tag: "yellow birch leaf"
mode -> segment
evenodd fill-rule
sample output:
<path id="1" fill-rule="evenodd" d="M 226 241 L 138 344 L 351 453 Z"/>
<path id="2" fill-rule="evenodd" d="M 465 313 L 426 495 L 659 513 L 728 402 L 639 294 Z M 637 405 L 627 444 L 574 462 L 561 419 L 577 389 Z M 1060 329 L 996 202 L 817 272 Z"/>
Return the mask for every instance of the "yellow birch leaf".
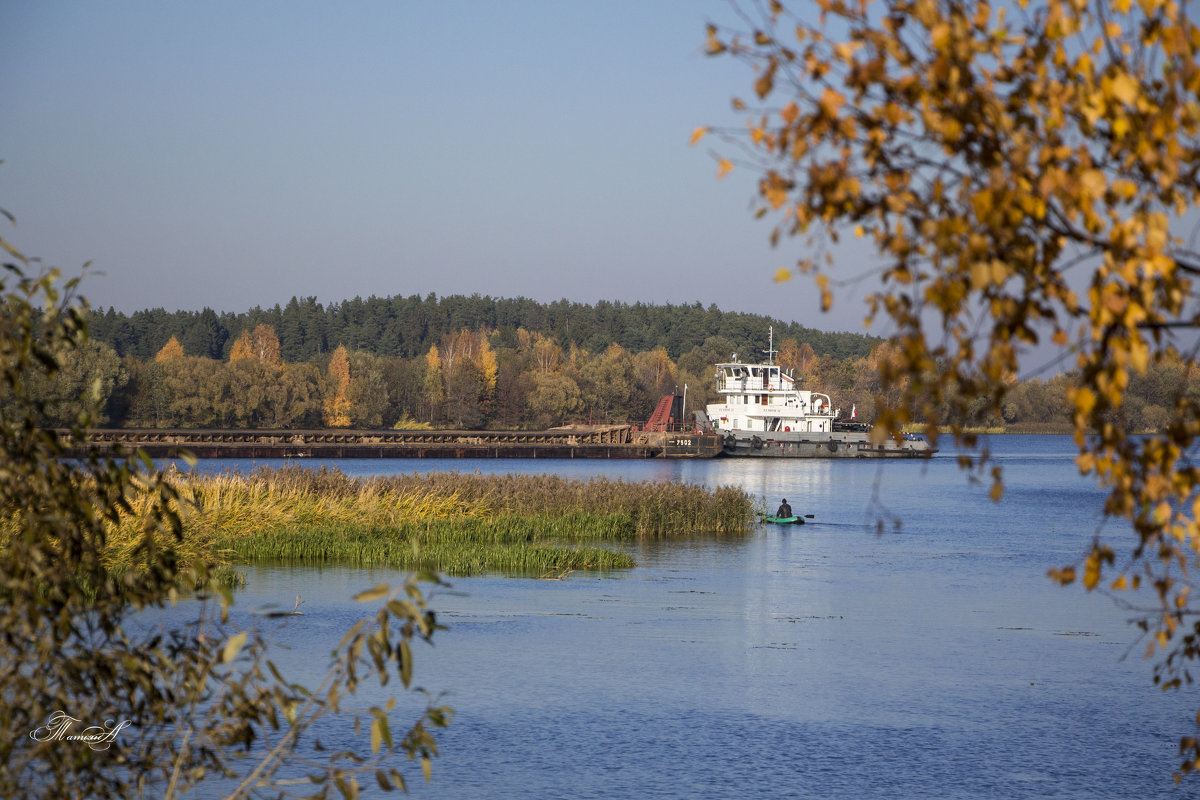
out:
<path id="1" fill-rule="evenodd" d="M 1085 417 L 1090 414 L 1094 407 L 1096 402 L 1096 397 L 1094 393 L 1090 388 L 1084 387 L 1079 387 L 1073 393 L 1073 401 L 1075 405 L 1077 413 Z"/>
<path id="2" fill-rule="evenodd" d="M 726 45 L 718 39 L 718 31 L 715 25 L 709 24 L 706 31 L 707 35 L 707 46 L 706 53 L 711 56 L 718 55 L 726 50 Z"/>
<path id="3" fill-rule="evenodd" d="M 1099 581 L 1101 568 L 1099 554 L 1097 550 L 1093 549 L 1086 559 L 1083 581 L 1085 588 L 1090 591 L 1095 588 Z"/>
<path id="4" fill-rule="evenodd" d="M 1147 370 L 1149 362 L 1149 349 L 1145 342 L 1139 341 L 1131 342 L 1129 354 L 1131 365 L 1138 374 L 1145 374 Z"/>
<path id="5" fill-rule="evenodd" d="M 691 136 L 690 145 L 695 145 L 707 132 L 707 127 L 702 126 L 695 128 Z"/>
<path id="6" fill-rule="evenodd" d="M 1111 587 L 1113 590 L 1120 591 L 1126 590 L 1128 587 L 1125 575 L 1120 575 L 1113 583 Z"/>
<path id="7" fill-rule="evenodd" d="M 1074 581 L 1076 577 L 1074 567 L 1066 567 L 1061 569 L 1051 569 L 1049 572 L 1049 577 L 1064 586 L 1068 585 Z"/>
<path id="8" fill-rule="evenodd" d="M 826 87 L 819 102 L 823 112 L 830 117 L 837 117 L 839 111 L 841 107 L 845 102 L 845 97 L 830 87 Z"/>
<path id="9" fill-rule="evenodd" d="M 776 185 L 771 185 L 764 189 L 764 196 L 775 210 L 780 209 L 787 201 L 787 192 Z"/>
<path id="10" fill-rule="evenodd" d="M 755 91 L 760 99 L 764 99 L 771 91 L 773 87 L 773 72 L 769 71 L 763 74 L 754 84 Z"/>
<path id="11" fill-rule="evenodd" d="M 989 281 L 990 271 L 988 265 L 982 262 L 975 262 L 970 269 L 970 281 L 972 290 L 979 290 L 987 286 Z"/>
<path id="12" fill-rule="evenodd" d="M 1121 199 L 1128 200 L 1133 198 L 1137 193 L 1138 189 L 1137 184 L 1132 181 L 1124 179 L 1116 180 L 1112 185 L 1112 189 Z M 1128 121 L 1125 117 L 1121 119 Z M 1114 123 L 1114 130 L 1117 124 Z"/>
<path id="13" fill-rule="evenodd" d="M 1107 181 L 1103 172 L 1097 169 L 1089 169 L 1084 171 L 1080 178 L 1080 184 L 1087 194 L 1093 197 L 1098 197 L 1103 194 L 1107 186 Z"/>
<path id="14" fill-rule="evenodd" d="M 733 164 L 726 159 L 720 159 L 718 166 L 717 177 L 718 179 L 722 178 L 733 170 Z"/>
<path id="15" fill-rule="evenodd" d="M 1008 265 L 998 259 L 994 259 L 990 265 L 990 281 L 997 286 L 1001 286 L 1008 280 L 1010 269 Z"/>
<path id="16" fill-rule="evenodd" d="M 820 291 L 821 299 L 821 307 L 822 311 L 828 311 L 832 306 L 832 294 L 828 288 L 829 279 L 827 275 L 821 274 L 816 276 L 816 283 Z"/>
<path id="17" fill-rule="evenodd" d="M 984 189 L 972 196 L 972 203 L 977 219 L 981 222 L 985 222 L 993 207 L 993 197 L 990 190 Z"/>
<path id="18" fill-rule="evenodd" d="M 843 62 L 848 63 L 852 60 L 855 53 L 863 44 L 860 42 L 841 42 L 833 46 L 833 50 L 836 57 Z"/>
<path id="19" fill-rule="evenodd" d="M 950 23 L 943 21 L 934 25 L 930 31 L 930 40 L 935 49 L 940 51 L 948 49 L 951 30 Z"/>
<path id="20" fill-rule="evenodd" d="M 402 683 L 405 688 L 409 687 L 412 679 L 413 661 L 410 646 L 407 639 L 401 639 L 398 646 L 398 659 L 400 663 L 400 674 Z"/>
<path id="21" fill-rule="evenodd" d="M 1110 311 L 1114 315 L 1119 315 L 1123 314 L 1129 304 L 1129 298 L 1114 288 L 1109 291 L 1105 291 L 1103 298 L 1104 307 Z"/>
<path id="22" fill-rule="evenodd" d="M 353 600 L 360 602 L 371 602 L 382 598 L 388 595 L 390 591 L 390 586 L 385 583 L 380 583 L 371 589 L 365 590 L 353 596 Z"/>
<path id="23" fill-rule="evenodd" d="M 244 645 L 247 638 L 247 632 L 244 631 L 235 635 L 228 640 L 225 645 L 222 652 L 222 663 L 229 663 L 234 660 Z"/>
<path id="24" fill-rule="evenodd" d="M 1075 65 L 1075 72 L 1080 75 L 1090 76 L 1093 72 L 1093 63 L 1090 54 L 1085 51 L 1080 56 Z"/>
<path id="25" fill-rule="evenodd" d="M 1134 103 L 1139 95 L 1139 86 L 1137 81 L 1127 73 L 1123 72 L 1114 76 L 1109 87 L 1112 95 L 1120 102 L 1127 105 Z"/>
<path id="26" fill-rule="evenodd" d="M 779 267 L 774 274 L 774 281 L 780 283 L 790 281 L 793 276 L 792 271 L 785 267 Z"/>

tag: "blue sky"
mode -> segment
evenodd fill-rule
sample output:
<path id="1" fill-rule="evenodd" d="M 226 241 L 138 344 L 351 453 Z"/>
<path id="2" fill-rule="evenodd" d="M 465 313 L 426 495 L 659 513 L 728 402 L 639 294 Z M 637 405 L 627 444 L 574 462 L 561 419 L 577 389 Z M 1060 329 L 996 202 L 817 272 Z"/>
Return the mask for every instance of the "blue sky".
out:
<path id="1" fill-rule="evenodd" d="M 24 2 L 0 0 L 0 206 L 18 217 L 4 235 L 25 251 L 72 273 L 92 261 L 84 292 L 96 307 L 241 310 L 311 295 L 326 303 L 361 296 L 473 294 L 553 300 L 715 304 L 723 309 L 760 312 L 827 330 L 861 330 L 862 307 L 843 299 L 832 315 L 821 316 L 808 279 L 775 285 L 772 274 L 801 255 L 798 242 L 770 249 L 768 223 L 751 220 L 752 175 L 736 173 L 719 182 L 709 144 L 688 146 L 696 125 L 742 123 L 729 98 L 749 94 L 752 77 L 734 61 L 703 56 L 705 22 L 734 20 L 722 0 L 662 0 L 461 2 Z"/>

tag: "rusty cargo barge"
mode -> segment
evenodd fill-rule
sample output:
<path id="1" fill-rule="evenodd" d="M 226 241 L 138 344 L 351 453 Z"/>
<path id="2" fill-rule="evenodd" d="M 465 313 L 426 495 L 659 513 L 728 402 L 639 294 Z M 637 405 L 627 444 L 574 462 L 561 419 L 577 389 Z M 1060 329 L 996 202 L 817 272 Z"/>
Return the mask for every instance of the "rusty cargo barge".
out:
<path id="1" fill-rule="evenodd" d="M 142 450 L 153 458 L 176 458 L 186 451 L 198 458 L 523 458 L 603 459 L 712 458 L 723 452 L 719 437 L 687 430 L 649 430 L 627 425 L 586 426 L 576 425 L 542 431 L 457 431 L 243 430 L 123 429 L 91 430 L 89 443 L 105 452 Z"/>
<path id="2" fill-rule="evenodd" d="M 663 396 L 648 421 L 640 424 L 575 424 L 539 431 L 379 430 L 318 429 L 314 430 L 101 429 L 89 432 L 89 445 L 103 452 L 142 451 L 154 458 L 176 458 L 185 452 L 199 458 L 280 458 L 284 459 L 401 458 L 489 458 L 586 459 L 713 458 L 723 453 L 723 442 L 714 432 L 702 432 L 682 422 L 684 399 L 677 394 Z"/>

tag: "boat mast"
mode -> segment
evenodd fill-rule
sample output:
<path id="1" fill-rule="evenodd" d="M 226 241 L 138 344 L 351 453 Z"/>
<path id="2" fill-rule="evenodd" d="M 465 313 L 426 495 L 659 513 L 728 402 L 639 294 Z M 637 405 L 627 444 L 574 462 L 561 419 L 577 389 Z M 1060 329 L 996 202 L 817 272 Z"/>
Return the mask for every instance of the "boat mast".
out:
<path id="1" fill-rule="evenodd" d="M 767 351 L 763 351 L 769 356 L 767 362 L 770 366 L 774 364 L 774 355 L 776 352 L 773 348 L 773 325 L 769 327 L 769 346 Z"/>

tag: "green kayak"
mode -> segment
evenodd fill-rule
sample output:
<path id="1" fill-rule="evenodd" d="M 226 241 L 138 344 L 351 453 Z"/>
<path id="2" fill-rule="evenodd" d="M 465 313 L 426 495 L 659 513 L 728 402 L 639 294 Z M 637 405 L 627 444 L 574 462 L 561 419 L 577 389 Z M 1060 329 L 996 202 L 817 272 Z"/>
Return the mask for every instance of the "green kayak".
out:
<path id="1" fill-rule="evenodd" d="M 793 524 L 800 525 L 804 524 L 804 518 L 800 516 L 780 517 L 769 515 L 763 515 L 761 519 L 764 523 L 783 524 Z"/>

